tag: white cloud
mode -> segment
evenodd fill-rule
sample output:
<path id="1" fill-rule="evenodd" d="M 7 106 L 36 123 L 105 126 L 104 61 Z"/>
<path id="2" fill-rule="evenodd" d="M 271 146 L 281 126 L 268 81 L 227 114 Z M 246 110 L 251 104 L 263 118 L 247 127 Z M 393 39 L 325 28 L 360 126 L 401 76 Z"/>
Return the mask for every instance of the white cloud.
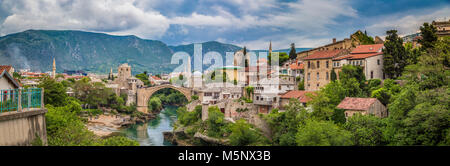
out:
<path id="1" fill-rule="evenodd" d="M 382 16 L 375 20 L 376 23 L 371 25 L 367 27 L 367 30 L 375 34 L 376 35 L 385 36 L 387 30 L 396 29 L 399 35 L 406 35 L 416 33 L 425 21 L 430 23 L 434 20 L 441 18 L 450 17 L 450 7 L 445 7 L 426 14 L 417 12 L 411 12 L 405 15 L 403 14 L 405 13 L 394 15 Z"/>
<path id="2" fill-rule="evenodd" d="M 29 29 L 66 29 L 83 30 L 103 32 L 120 35 L 125 34 L 132 34 L 142 37 L 153 38 L 162 36 L 169 27 L 168 19 L 156 11 L 144 10 L 138 7 L 134 4 L 135 0 L 118 0 L 114 1 L 108 0 L 75 0 L 71 1 L 67 0 L 58 1 L 38 0 L 24 0 L 12 2 L 8 0 L 4 0 L 1 5 L 11 13 L 2 23 L 0 33 L 6 34 L 23 31 Z"/>

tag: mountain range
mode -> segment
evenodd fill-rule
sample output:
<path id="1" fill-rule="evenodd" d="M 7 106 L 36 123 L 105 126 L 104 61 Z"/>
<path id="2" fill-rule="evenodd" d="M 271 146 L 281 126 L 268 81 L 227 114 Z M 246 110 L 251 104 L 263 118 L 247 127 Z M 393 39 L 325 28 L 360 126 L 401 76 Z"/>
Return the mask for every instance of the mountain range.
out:
<path id="1" fill-rule="evenodd" d="M 50 71 L 52 67 L 53 57 L 56 61 L 57 72 L 62 72 L 65 70 L 83 70 L 87 72 L 98 73 L 104 74 L 109 72 L 111 67 L 115 71 L 118 66 L 123 63 L 127 63 L 132 66 L 133 74 L 140 73 L 146 71 L 150 73 L 167 73 L 172 71 L 179 65 L 170 64 L 172 55 L 176 52 L 183 51 L 192 56 L 194 51 L 194 44 L 174 46 L 169 46 L 161 41 L 142 39 L 135 36 L 117 36 L 100 33 L 66 30 L 29 30 L 0 37 L 0 65 L 12 65 L 17 69 L 30 69 L 33 71 Z M 226 52 L 235 52 L 243 48 L 230 44 L 226 44 L 214 41 L 209 42 L 201 43 L 203 55 L 210 51 L 216 51 L 225 57 Z M 308 48 L 296 48 L 297 52 L 305 50 Z M 289 49 L 273 51 L 289 52 Z M 255 52 L 264 51 L 264 50 L 255 50 Z"/>

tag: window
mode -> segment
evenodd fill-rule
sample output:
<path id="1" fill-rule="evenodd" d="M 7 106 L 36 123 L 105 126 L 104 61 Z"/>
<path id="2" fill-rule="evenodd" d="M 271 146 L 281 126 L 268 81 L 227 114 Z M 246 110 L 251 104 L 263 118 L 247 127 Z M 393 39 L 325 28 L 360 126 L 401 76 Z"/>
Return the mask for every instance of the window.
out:
<path id="1" fill-rule="evenodd" d="M 310 61 L 308 61 L 308 68 L 310 68 Z"/>
<path id="2" fill-rule="evenodd" d="M 377 62 L 378 65 L 380 65 L 380 59 L 378 59 Z"/>
<path id="3" fill-rule="evenodd" d="M 326 61 L 326 68 L 329 68 L 329 61 Z"/>
<path id="4" fill-rule="evenodd" d="M 306 85 L 309 87 L 310 87 L 310 84 Z"/>
<path id="5" fill-rule="evenodd" d="M 311 74 L 311 73 L 308 73 L 307 79 L 309 82 Z"/>
<path id="6" fill-rule="evenodd" d="M 339 67 L 340 66 L 340 62 L 337 62 L 337 66 Z"/>
<path id="7" fill-rule="evenodd" d="M 317 61 L 316 65 L 317 63 L 317 68 L 320 68 L 320 61 Z"/>
<path id="8" fill-rule="evenodd" d="M 319 87 L 319 83 L 317 83 L 317 87 Z"/>
<path id="9" fill-rule="evenodd" d="M 373 79 L 373 71 L 371 71 L 371 79 Z"/>
<path id="10" fill-rule="evenodd" d="M 317 80 L 319 80 L 319 72 L 317 72 Z"/>
<path id="11" fill-rule="evenodd" d="M 329 75 L 327 71 L 326 74 L 326 80 L 329 80 Z"/>

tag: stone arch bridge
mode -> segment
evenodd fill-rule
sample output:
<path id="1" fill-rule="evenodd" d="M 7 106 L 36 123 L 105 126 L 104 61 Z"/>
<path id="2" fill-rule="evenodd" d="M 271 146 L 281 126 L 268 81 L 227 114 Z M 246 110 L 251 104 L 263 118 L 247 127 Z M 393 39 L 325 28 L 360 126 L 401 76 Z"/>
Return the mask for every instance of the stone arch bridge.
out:
<path id="1" fill-rule="evenodd" d="M 137 110 L 141 112 L 148 113 L 148 102 L 150 98 L 153 94 L 159 90 L 167 88 L 173 89 L 178 91 L 182 93 L 187 99 L 189 102 L 191 99 L 192 93 L 192 89 L 178 86 L 175 86 L 171 84 L 165 84 L 156 86 L 152 87 L 142 88 L 137 89 L 137 98 L 136 102 Z"/>

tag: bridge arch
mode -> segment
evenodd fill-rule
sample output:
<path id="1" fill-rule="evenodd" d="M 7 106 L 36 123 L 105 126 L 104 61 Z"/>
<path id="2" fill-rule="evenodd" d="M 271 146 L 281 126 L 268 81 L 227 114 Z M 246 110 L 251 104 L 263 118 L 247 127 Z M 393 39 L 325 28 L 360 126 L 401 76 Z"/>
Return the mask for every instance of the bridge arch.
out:
<path id="1" fill-rule="evenodd" d="M 156 92 L 162 89 L 168 88 L 176 90 L 183 94 L 189 102 L 191 100 L 192 92 L 192 90 L 188 88 L 181 87 L 172 85 L 173 84 L 162 84 L 164 85 L 160 85 L 152 87 L 143 88 L 137 89 L 137 98 L 136 102 L 137 110 L 141 112 L 148 113 L 148 102 L 152 95 Z"/>

